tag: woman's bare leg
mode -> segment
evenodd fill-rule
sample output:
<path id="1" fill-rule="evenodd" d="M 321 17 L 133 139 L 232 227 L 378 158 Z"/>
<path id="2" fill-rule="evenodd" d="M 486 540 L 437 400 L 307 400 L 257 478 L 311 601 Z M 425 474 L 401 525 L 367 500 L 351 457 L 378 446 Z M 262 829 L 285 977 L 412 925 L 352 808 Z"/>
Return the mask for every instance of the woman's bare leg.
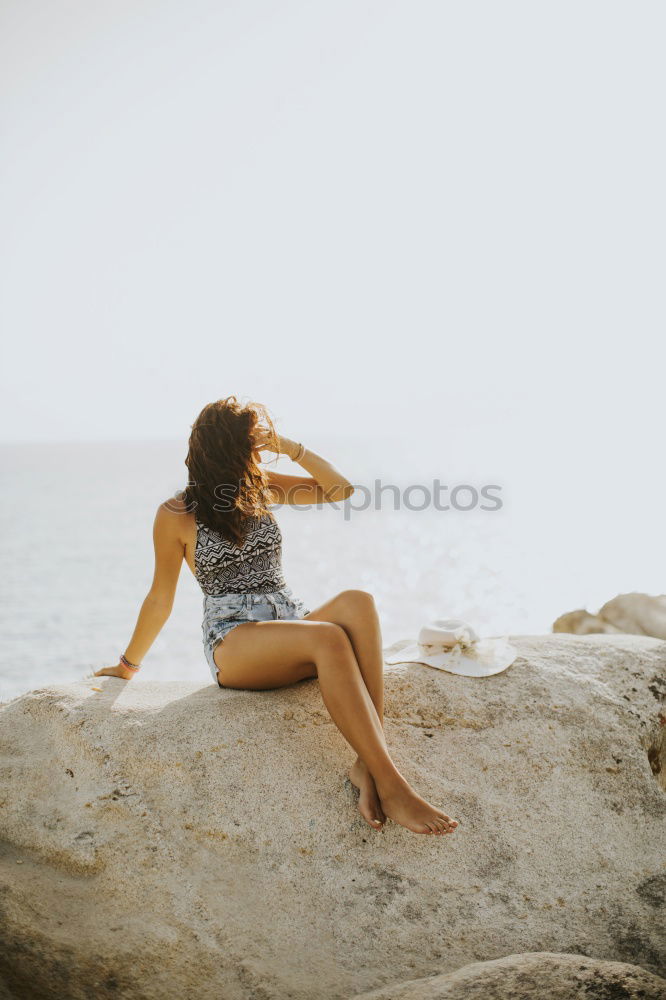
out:
<path id="1" fill-rule="evenodd" d="M 323 621 L 332 622 L 341 626 L 348 635 L 367 688 L 380 720 L 383 726 L 384 698 L 384 665 L 380 623 L 373 596 L 368 592 L 360 590 L 346 590 L 306 615 L 305 620 Z"/>
<path id="2" fill-rule="evenodd" d="M 380 622 L 373 596 L 364 590 L 345 590 L 305 616 L 307 620 L 326 621 L 340 625 L 349 637 L 365 683 L 383 728 L 384 696 L 384 665 Z M 369 824 L 375 827 L 384 823 L 385 818 L 373 777 L 362 758 L 358 756 L 349 771 L 349 778 L 359 790 L 358 809 Z"/>
<path id="3" fill-rule="evenodd" d="M 324 704 L 342 734 L 365 762 L 374 779 L 385 815 L 414 832 L 439 834 L 447 832 L 457 824 L 444 813 L 417 795 L 392 761 L 387 749 L 380 721 L 362 676 L 348 636 L 342 628 L 332 623 L 298 620 L 253 622 L 236 626 L 215 649 L 214 657 L 223 686 L 247 689 L 267 689 L 284 686 L 312 676 L 318 676 Z"/>

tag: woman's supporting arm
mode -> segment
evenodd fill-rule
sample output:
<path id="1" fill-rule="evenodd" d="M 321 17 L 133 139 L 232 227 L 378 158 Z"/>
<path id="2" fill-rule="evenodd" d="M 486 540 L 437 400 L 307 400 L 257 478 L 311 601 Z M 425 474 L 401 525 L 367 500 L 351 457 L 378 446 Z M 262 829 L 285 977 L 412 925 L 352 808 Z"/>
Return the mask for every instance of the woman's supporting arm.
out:
<path id="1" fill-rule="evenodd" d="M 132 663 L 140 665 L 163 627 L 170 616 L 171 608 L 164 605 L 157 601 L 148 594 L 142 603 L 135 628 L 129 643 L 124 652 L 125 657 Z"/>
<path id="2" fill-rule="evenodd" d="M 134 632 L 124 654 L 131 663 L 140 664 L 169 617 L 173 606 L 177 584 L 185 553 L 185 547 L 180 537 L 181 518 L 179 514 L 161 503 L 154 518 L 153 531 L 153 540 L 155 555 L 154 575 L 151 587 L 142 605 Z"/>
<path id="3" fill-rule="evenodd" d="M 172 609 L 178 580 L 185 553 L 185 547 L 180 535 L 181 522 L 179 514 L 161 503 L 155 517 L 153 527 L 153 539 L 155 554 L 155 567 L 151 587 L 142 604 L 133 634 L 123 654 L 130 663 L 140 665 L 169 617 Z M 117 666 L 104 668 L 96 672 L 94 676 L 109 675 L 129 679 L 137 673 L 119 662 Z"/>

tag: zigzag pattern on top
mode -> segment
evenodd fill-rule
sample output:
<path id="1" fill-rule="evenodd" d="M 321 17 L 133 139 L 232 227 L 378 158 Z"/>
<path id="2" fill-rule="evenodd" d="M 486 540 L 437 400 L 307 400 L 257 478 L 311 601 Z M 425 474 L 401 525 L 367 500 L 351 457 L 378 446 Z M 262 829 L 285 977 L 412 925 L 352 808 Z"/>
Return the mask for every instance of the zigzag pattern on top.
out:
<path id="1" fill-rule="evenodd" d="M 273 515 L 265 514 L 258 517 L 251 517 L 246 537 L 240 547 L 225 538 L 217 531 L 206 526 L 195 517 L 197 528 L 195 559 L 196 579 L 205 594 L 218 596 L 229 593 L 259 593 L 280 590 L 286 586 L 281 563 L 282 541 L 281 531 Z"/>

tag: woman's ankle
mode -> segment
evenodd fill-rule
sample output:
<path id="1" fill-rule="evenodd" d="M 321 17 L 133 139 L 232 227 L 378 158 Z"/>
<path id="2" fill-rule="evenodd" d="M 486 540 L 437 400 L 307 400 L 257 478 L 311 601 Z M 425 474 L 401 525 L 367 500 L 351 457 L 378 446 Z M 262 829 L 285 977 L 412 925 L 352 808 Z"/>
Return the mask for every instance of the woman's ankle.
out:
<path id="1" fill-rule="evenodd" d="M 396 768 L 394 771 L 384 772 L 379 776 L 373 775 L 377 792 L 380 797 L 388 797 L 397 793 L 406 791 L 411 787 L 407 781 Z"/>

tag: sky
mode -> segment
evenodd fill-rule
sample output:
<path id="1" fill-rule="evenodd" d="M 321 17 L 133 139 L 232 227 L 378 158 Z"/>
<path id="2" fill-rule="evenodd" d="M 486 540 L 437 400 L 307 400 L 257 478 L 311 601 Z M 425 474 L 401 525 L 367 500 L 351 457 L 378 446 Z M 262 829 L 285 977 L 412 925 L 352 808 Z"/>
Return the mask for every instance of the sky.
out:
<path id="1" fill-rule="evenodd" d="M 2 371 L 0 384 L 1 442 L 185 440 L 203 404 L 233 394 L 267 404 L 282 433 L 322 451 L 339 441 L 366 453 L 368 474 L 381 468 L 394 477 L 448 471 L 513 484 L 533 510 L 538 497 L 582 496 L 609 533 L 635 514 L 647 539 L 659 529 L 663 504 L 665 188 L 663 5 L 655 2 L 453 3 L 442 0 L 227 2 L 5 0 L 1 12 L 2 156 L 0 164 Z"/>

